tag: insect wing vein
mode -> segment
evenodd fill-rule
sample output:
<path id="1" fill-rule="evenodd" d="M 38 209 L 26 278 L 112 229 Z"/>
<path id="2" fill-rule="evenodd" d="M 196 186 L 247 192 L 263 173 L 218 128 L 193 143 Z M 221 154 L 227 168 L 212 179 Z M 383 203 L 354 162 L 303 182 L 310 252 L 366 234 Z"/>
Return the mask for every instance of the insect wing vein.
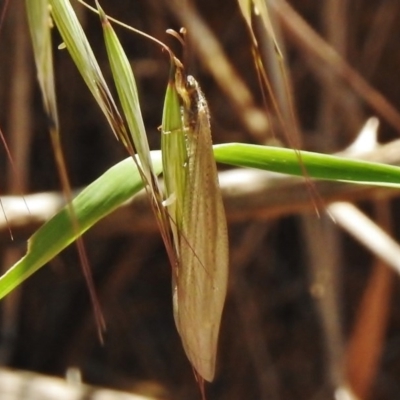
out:
<path id="1" fill-rule="evenodd" d="M 181 259 L 181 266 L 178 276 L 177 286 L 179 307 L 178 311 L 179 329 L 185 349 L 195 368 L 206 380 L 212 380 L 214 376 L 218 337 L 221 317 L 226 294 L 228 274 L 228 245 L 226 221 L 222 199 L 219 188 L 217 171 L 213 155 L 208 110 L 204 97 L 196 83 L 196 87 L 192 97 L 193 104 L 191 112 L 193 120 L 187 133 L 188 161 L 188 177 L 184 202 L 182 234 L 180 239 Z"/>

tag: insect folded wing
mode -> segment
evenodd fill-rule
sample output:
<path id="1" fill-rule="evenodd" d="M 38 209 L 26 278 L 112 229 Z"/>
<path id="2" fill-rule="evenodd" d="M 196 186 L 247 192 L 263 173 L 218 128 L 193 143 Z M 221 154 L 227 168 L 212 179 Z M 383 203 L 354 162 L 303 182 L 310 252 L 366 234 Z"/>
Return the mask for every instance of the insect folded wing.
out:
<path id="1" fill-rule="evenodd" d="M 213 154 L 208 109 L 204 96 L 193 77 L 185 77 L 182 70 L 177 69 L 174 78 L 174 86 L 169 87 L 179 101 L 179 128 L 174 132 L 181 136 L 175 138 L 180 143 L 175 150 L 163 142 L 164 171 L 167 190 L 172 190 L 176 196 L 176 201 L 169 211 L 174 225 L 174 239 L 179 261 L 173 280 L 174 300 L 174 317 L 186 354 L 196 370 L 204 379 L 210 381 L 214 378 L 219 328 L 226 294 L 228 275 L 228 245 L 226 221 L 222 199 L 219 188 L 217 171 Z M 173 175 L 181 177 L 179 182 L 167 182 Z M 163 140 L 171 141 L 171 136 L 163 135 Z M 177 159 L 179 164 L 173 165 Z M 166 154 L 165 147 L 169 150 Z"/>

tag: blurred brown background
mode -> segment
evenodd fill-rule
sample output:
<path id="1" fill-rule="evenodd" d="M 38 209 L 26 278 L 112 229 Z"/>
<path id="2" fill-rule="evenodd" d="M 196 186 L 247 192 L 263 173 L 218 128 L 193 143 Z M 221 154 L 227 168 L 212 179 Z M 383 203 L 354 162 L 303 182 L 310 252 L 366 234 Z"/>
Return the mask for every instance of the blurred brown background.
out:
<path id="1" fill-rule="evenodd" d="M 335 225 L 328 217 L 316 218 L 310 197 L 310 211 L 301 215 L 286 210 L 279 218 L 262 218 L 260 212 L 243 209 L 246 218 L 228 217 L 231 248 L 231 278 L 222 327 L 216 380 L 206 388 L 209 399 L 260 399 L 271 400 L 344 398 L 339 389 L 349 384 L 360 399 L 400 399 L 400 337 L 399 288 L 397 276 Z M 87 383 L 171 399 L 200 399 L 190 365 L 184 354 L 172 317 L 170 271 L 164 248 L 152 221 L 144 231 L 120 229 L 110 216 L 107 224 L 100 224 L 85 235 L 85 243 L 107 325 L 105 345 L 100 346 L 77 251 L 73 245 L 1 303 L 0 363 L 4 366 L 63 377 L 69 367 L 78 367 Z M 15 160 L 18 179 L 2 146 L 0 185 L 1 195 L 61 191 L 35 74 L 23 2 L 9 2 L 0 32 L 0 125 Z M 279 14 L 280 1 L 275 0 L 272 15 L 286 57 L 304 149 L 332 153 L 345 149 L 354 139 L 369 116 L 380 117 L 379 142 L 386 143 L 397 138 L 399 130 L 352 87 L 351 77 L 333 62 L 323 61 L 314 55 L 324 48 L 305 49 L 288 13 Z M 302 0 L 289 2 L 295 11 L 332 45 L 364 79 L 386 97 L 396 109 L 400 105 L 399 72 L 400 3 L 395 0 L 326 0 L 317 2 Z M 66 51 L 57 49 L 61 38 L 54 32 L 55 64 L 63 146 L 72 187 L 84 186 L 127 155 L 116 141 Z M 116 28 L 137 78 L 143 114 L 152 149 L 158 149 L 163 98 L 168 76 L 168 60 L 158 46 L 130 32 Z M 256 107 L 264 107 L 252 56 L 250 37 L 235 0 L 199 1 L 196 9 L 218 39 L 227 56 L 252 93 Z M 238 142 L 255 143 L 287 142 L 272 111 L 273 131 L 265 131 L 265 137 L 256 136 L 246 128 L 236 108 L 198 58 L 194 47 L 189 69 L 201 84 L 210 105 L 214 143 Z M 164 32 L 167 28 L 179 29 L 181 24 L 172 10 L 159 0 L 103 0 L 101 4 L 107 13 L 162 40 L 180 53 L 180 44 Z M 394 199 L 378 204 L 373 193 L 357 203 L 395 236 L 398 232 L 398 202 Z M 95 15 L 74 4 L 107 80 L 111 82 L 99 21 Z M 5 270 L 23 255 L 32 228 L 15 228 L 13 243 L 4 230 L 0 250 Z M 294 210 L 297 198 L 290 198 Z"/>

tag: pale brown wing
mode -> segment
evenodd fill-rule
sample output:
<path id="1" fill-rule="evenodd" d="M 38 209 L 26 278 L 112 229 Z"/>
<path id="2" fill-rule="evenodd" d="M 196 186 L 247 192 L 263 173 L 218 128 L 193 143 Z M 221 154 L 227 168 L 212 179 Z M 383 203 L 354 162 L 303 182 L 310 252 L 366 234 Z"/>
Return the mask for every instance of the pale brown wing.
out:
<path id="1" fill-rule="evenodd" d="M 219 188 L 217 171 L 212 149 L 212 143 L 207 105 L 203 96 L 195 81 L 196 89 L 193 95 L 192 121 L 187 133 L 188 159 L 188 176 L 184 204 L 182 233 L 180 237 L 180 263 L 174 296 L 174 311 L 176 323 L 187 355 L 197 372 L 209 382 L 214 378 L 219 328 L 227 289 L 228 271 L 228 241 L 226 219 L 221 194 Z"/>

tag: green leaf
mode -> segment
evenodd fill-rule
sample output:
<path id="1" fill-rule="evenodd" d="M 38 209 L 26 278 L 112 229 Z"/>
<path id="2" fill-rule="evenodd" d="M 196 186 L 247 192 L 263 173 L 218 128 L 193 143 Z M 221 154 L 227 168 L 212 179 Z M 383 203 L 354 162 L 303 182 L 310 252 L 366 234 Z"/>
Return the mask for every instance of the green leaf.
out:
<path id="1" fill-rule="evenodd" d="M 6 295 L 75 240 L 77 234 L 84 232 L 135 194 L 142 188 L 143 183 L 131 157 L 114 166 L 90 185 L 74 199 L 73 204 L 79 222 L 80 232 L 74 232 L 68 213 L 65 208 L 40 228 L 28 241 L 28 253 L 0 278 L 0 299 Z M 308 152 L 298 152 L 293 150 L 280 148 L 242 144 L 226 144 L 214 146 L 214 154 L 217 161 L 226 164 L 262 169 L 299 176 L 302 176 L 302 169 L 299 165 L 298 153 L 310 177 L 320 179 L 336 180 L 352 182 L 359 184 L 371 184 L 386 187 L 400 187 L 400 167 Z M 157 174 L 162 171 L 161 151 L 152 151 L 152 161 Z"/>
<path id="2" fill-rule="evenodd" d="M 58 119 L 56 101 L 52 52 L 52 44 L 50 28 L 50 20 L 48 0 L 26 0 L 26 9 L 33 48 L 38 80 L 42 93 L 44 105 L 49 118 L 53 123 L 58 130 Z"/>
<path id="3" fill-rule="evenodd" d="M 86 84 L 106 117 L 117 138 L 126 137 L 126 130 L 122 119 L 113 99 L 94 54 L 81 25 L 69 1 L 67 0 L 48 0 L 51 8 L 51 14 L 58 29 L 64 41 L 66 47 Z"/>
<path id="4" fill-rule="evenodd" d="M 299 151 L 285 148 L 254 145 L 235 143 L 214 145 L 214 155 L 217 162 L 242 167 L 254 168 L 298 176 L 304 176 L 304 170 L 299 163 L 299 159 L 303 164 L 307 173 L 310 178 L 339 181 L 351 182 L 357 184 L 365 184 L 389 187 L 400 187 L 400 167 L 352 159 L 343 157 L 303 151 Z"/>
<path id="5" fill-rule="evenodd" d="M 168 203 L 168 208 L 169 214 L 174 222 L 172 229 L 176 238 L 177 230 L 181 229 L 182 223 L 183 199 L 186 191 L 187 177 L 187 163 L 188 159 L 186 138 L 182 118 L 182 109 L 178 94 L 175 85 L 175 66 L 171 64 L 171 73 L 166 92 L 163 110 L 162 125 L 161 145 L 163 164 L 163 172 L 166 194 L 166 198 L 170 200 Z M 175 197 L 172 202 L 171 196 Z"/>
<path id="6" fill-rule="evenodd" d="M 133 159 L 130 157 L 111 168 L 79 194 L 73 201 L 75 216 L 78 220 L 79 232 L 75 230 L 66 207 L 63 209 L 34 233 L 28 242 L 28 250 L 26 255 L 20 260 L 0 278 L 0 299 L 6 295 L 27 278 L 48 262 L 75 240 L 80 235 L 139 191 L 143 186 L 142 180 Z M 153 166 L 158 174 L 162 170 L 161 153 L 157 151 L 152 153 Z"/>
<path id="7" fill-rule="evenodd" d="M 103 29 L 104 39 L 113 77 L 120 101 L 129 129 L 134 144 L 135 150 L 140 160 L 146 177 L 149 182 L 152 180 L 152 167 L 150 159 L 150 149 L 148 144 L 147 137 L 141 112 L 137 88 L 134 76 L 128 59 L 116 34 L 103 11 L 96 1 Z"/>

